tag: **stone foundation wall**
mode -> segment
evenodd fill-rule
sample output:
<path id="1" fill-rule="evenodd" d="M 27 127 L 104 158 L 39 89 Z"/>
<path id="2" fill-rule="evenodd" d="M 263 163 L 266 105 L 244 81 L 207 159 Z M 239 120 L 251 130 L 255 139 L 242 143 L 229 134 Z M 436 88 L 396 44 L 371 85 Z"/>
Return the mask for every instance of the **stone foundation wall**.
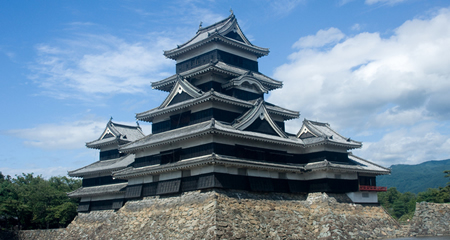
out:
<path id="1" fill-rule="evenodd" d="M 19 239 L 261 239 L 265 238 L 272 239 L 369 239 L 405 236 L 399 225 L 380 207 L 374 206 L 363 206 L 344 202 L 348 201 L 345 195 L 330 197 L 326 194 L 316 193 L 307 195 L 289 194 L 256 194 L 247 192 L 214 190 L 205 192 L 198 191 L 185 193 L 179 196 L 146 198 L 139 201 L 129 201 L 119 211 L 98 211 L 87 213 L 80 213 L 66 229 L 48 231 L 44 230 L 20 231 Z"/>
<path id="2" fill-rule="evenodd" d="M 420 203 L 416 203 L 416 209 L 410 228 L 410 235 L 415 236 L 437 236 L 450 235 L 450 204 L 443 204 L 422 202 Z"/>

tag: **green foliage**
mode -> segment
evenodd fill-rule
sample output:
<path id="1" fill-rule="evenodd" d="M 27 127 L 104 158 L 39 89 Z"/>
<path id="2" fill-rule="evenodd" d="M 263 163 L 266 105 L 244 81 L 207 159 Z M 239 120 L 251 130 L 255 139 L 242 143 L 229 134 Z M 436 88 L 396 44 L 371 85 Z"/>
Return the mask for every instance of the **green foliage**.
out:
<path id="1" fill-rule="evenodd" d="M 392 187 L 396 187 L 398 191 L 403 192 L 401 193 L 409 192 L 417 194 L 420 192 L 426 191 L 429 188 L 434 188 L 443 187 L 447 185 L 448 179 L 442 177 L 442 170 L 450 168 L 450 160 L 442 160 L 438 161 L 430 161 L 415 165 L 391 165 L 391 175 L 381 176 L 377 176 L 377 185 L 381 186 Z M 446 173 L 450 176 L 450 171 Z"/>
<path id="2" fill-rule="evenodd" d="M 444 187 L 434 188 L 430 188 L 424 192 L 420 192 L 417 196 L 413 193 L 408 192 L 402 193 L 394 187 L 389 188 L 386 192 L 379 192 L 378 195 L 379 202 L 393 217 L 397 219 L 401 222 L 405 222 L 413 217 L 415 209 L 416 202 L 423 202 L 446 203 L 450 202 L 450 185 Z M 448 174 L 444 177 L 449 177 L 450 170 L 444 171 L 444 173 Z"/>
<path id="3" fill-rule="evenodd" d="M 81 186 L 81 181 L 64 177 L 53 177 L 47 180 L 39 176 L 35 176 L 32 174 L 23 174 L 14 178 L 0 174 L 0 207 L 1 229 L 9 229 L 16 225 L 21 229 L 34 229 L 53 228 L 66 226 L 76 215 L 77 200 L 68 198 L 66 193 L 75 190 Z"/>

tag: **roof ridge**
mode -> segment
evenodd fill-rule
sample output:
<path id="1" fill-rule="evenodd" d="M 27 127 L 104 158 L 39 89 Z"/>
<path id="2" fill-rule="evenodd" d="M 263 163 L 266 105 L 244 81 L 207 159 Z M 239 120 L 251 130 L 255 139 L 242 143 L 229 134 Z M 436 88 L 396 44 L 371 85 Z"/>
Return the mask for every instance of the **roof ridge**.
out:
<path id="1" fill-rule="evenodd" d="M 206 27 L 201 27 L 197 32 L 197 33 L 201 32 L 201 33 L 209 30 L 210 29 L 214 28 L 215 26 L 225 22 L 231 19 L 235 19 L 235 17 L 233 13 L 231 13 L 228 17 L 224 19 L 210 25 Z"/>

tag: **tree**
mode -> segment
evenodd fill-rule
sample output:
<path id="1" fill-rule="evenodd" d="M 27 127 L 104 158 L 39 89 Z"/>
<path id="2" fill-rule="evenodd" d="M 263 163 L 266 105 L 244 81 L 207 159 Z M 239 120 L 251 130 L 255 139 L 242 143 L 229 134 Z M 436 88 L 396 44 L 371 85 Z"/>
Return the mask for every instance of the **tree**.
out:
<path id="1" fill-rule="evenodd" d="M 443 172 L 447 175 L 443 176 L 446 177 L 450 179 L 450 170 L 446 170 Z M 450 186 L 450 182 L 449 183 L 448 181 L 447 186 Z"/>
<path id="2" fill-rule="evenodd" d="M 21 229 L 37 229 L 63 227 L 70 223 L 77 213 L 76 210 L 78 204 L 78 200 L 68 198 L 66 193 L 75 190 L 81 186 L 81 181 L 65 177 L 53 177 L 48 180 L 44 179 L 41 175 L 35 176 L 32 174 L 23 174 L 14 178 L 6 177 L 0 173 L 0 216 L 3 220 L 1 228 L 9 229 L 16 225 Z"/>

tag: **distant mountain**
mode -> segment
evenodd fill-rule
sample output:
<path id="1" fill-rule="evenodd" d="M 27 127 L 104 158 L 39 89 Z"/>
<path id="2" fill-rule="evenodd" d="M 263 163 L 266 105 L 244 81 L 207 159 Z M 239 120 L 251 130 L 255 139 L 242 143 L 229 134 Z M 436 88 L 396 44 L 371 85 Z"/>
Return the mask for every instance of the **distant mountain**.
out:
<path id="1" fill-rule="evenodd" d="M 408 192 L 417 193 L 425 191 L 429 188 L 433 188 L 444 187 L 450 179 L 444 177 L 443 170 L 450 170 L 450 160 L 430 161 L 415 165 L 410 165 L 400 164 L 391 166 L 391 175 L 381 176 L 377 177 L 377 186 L 396 187 L 401 193 Z"/>

